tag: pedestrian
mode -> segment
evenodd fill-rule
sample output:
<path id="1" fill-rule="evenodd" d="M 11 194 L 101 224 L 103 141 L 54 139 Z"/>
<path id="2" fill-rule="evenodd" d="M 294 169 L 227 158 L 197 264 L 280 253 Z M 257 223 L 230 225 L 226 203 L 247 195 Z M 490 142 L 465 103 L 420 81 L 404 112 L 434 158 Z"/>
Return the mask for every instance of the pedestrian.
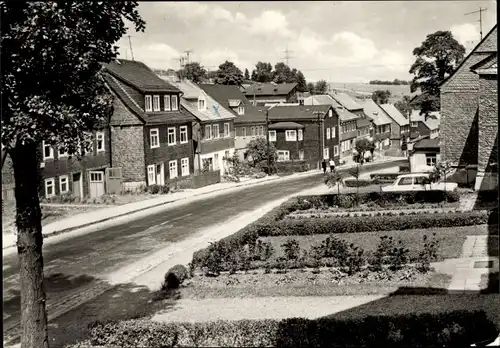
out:
<path id="1" fill-rule="evenodd" d="M 322 166 L 324 174 L 326 173 L 327 165 L 326 161 L 327 160 L 323 159 L 322 164 Z"/>
<path id="2" fill-rule="evenodd" d="M 335 163 L 333 159 L 330 159 L 329 163 L 331 172 L 333 173 L 335 170 Z"/>

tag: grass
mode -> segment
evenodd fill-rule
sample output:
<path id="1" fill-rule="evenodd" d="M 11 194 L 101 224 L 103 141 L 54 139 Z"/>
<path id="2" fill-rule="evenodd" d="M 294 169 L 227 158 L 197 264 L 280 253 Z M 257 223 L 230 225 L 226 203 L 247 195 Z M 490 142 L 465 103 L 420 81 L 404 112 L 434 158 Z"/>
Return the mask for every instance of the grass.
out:
<path id="1" fill-rule="evenodd" d="M 473 226 L 446 228 L 424 229 L 408 230 L 403 232 L 398 231 L 365 232 L 355 233 L 335 234 L 336 237 L 349 243 L 353 243 L 362 248 L 368 253 L 375 251 L 379 242 L 381 236 L 391 236 L 396 240 L 401 240 L 406 247 L 410 249 L 410 254 L 416 254 L 423 246 L 423 235 L 431 236 L 434 232 L 441 243 L 437 255 L 439 261 L 449 258 L 456 258 L 460 256 L 463 245 L 468 235 L 488 235 L 488 227 L 484 225 Z M 312 235 L 310 236 L 295 236 L 291 237 L 287 236 L 266 237 L 260 238 L 264 242 L 270 242 L 274 248 L 275 252 L 273 258 L 279 257 L 284 255 L 281 245 L 289 239 L 294 237 L 299 243 L 301 249 L 309 250 L 314 245 L 318 244 L 329 236 L 325 235 Z"/>

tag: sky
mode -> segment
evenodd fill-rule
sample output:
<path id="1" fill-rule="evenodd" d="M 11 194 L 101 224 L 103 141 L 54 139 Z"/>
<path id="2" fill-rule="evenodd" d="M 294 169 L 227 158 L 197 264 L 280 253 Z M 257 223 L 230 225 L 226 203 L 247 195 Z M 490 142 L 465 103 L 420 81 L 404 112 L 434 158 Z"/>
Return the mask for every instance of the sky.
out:
<path id="1" fill-rule="evenodd" d="M 226 60 L 232 61 L 243 71 L 247 69 L 251 72 L 258 61 L 269 62 L 274 66 L 277 62 L 284 61 L 285 49 L 289 50 L 289 65 L 302 71 L 308 81 L 326 80 L 336 82 L 367 82 L 374 79 L 384 80 L 403 79 L 409 81 L 412 77 L 408 72 L 415 59 L 411 52 L 424 41 L 427 35 L 439 30 L 450 30 L 458 41 L 466 46 L 479 41 L 479 13 L 469 15 L 465 13 L 476 11 L 481 7 L 488 10 L 482 13 L 483 25 L 483 37 L 496 23 L 496 1 L 356 1 L 262 2 L 258 1 L 238 2 L 140 2 L 138 11 L 146 22 L 145 33 L 136 32 L 131 24 L 126 36 L 119 41 L 121 59 L 131 59 L 129 35 L 135 60 L 141 61 L 154 69 L 180 68 L 178 58 L 187 50 L 191 50 L 190 61 L 196 61 L 209 70 L 214 70 Z"/>

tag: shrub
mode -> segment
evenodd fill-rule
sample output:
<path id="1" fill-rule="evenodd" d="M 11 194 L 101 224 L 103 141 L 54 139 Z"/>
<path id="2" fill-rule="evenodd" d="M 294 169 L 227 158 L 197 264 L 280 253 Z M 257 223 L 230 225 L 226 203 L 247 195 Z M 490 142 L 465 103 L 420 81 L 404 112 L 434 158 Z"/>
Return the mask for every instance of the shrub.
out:
<path id="1" fill-rule="evenodd" d="M 164 185 L 160 187 L 160 190 L 161 194 L 168 194 L 170 191 L 170 186 L 168 185 Z"/>
<path id="2" fill-rule="evenodd" d="M 293 239 L 289 239 L 284 243 L 281 246 L 284 252 L 285 256 L 287 260 L 295 260 L 299 257 L 300 253 L 300 246 L 297 240 Z"/>
<path id="3" fill-rule="evenodd" d="M 404 265 L 408 263 L 409 259 L 409 249 L 405 248 L 401 240 L 396 243 L 395 242 L 392 237 L 382 236 L 370 262 L 371 269 L 375 271 L 383 271 L 383 265 L 389 265 L 389 269 L 393 271 L 400 270 Z"/>
<path id="4" fill-rule="evenodd" d="M 174 266 L 165 274 L 164 281 L 162 285 L 162 290 L 177 289 L 189 275 L 188 271 L 185 266 L 179 264 Z"/>
<path id="5" fill-rule="evenodd" d="M 152 194 L 158 194 L 160 191 L 160 187 L 159 185 L 153 184 L 148 187 L 148 191 Z"/>
<path id="6" fill-rule="evenodd" d="M 364 187 L 369 186 L 374 184 L 374 183 L 372 180 L 362 179 L 355 180 L 357 179 L 345 179 L 344 181 L 344 185 L 347 187 Z"/>
<path id="7" fill-rule="evenodd" d="M 355 197 L 351 195 L 343 195 L 339 197 L 338 198 L 338 206 L 345 209 L 351 208 L 355 205 L 355 201 L 356 201 Z"/>
<path id="8" fill-rule="evenodd" d="M 439 241 L 436 237 L 436 233 L 433 233 L 433 237 L 428 239 L 427 235 L 423 235 L 423 249 L 419 253 L 417 259 L 417 268 L 420 272 L 425 273 L 430 270 L 430 262 L 437 260 L 437 252 L 439 249 Z"/>
<path id="9" fill-rule="evenodd" d="M 353 244 L 348 245 L 345 241 L 338 239 L 332 235 L 321 242 L 321 244 L 312 247 L 313 253 L 321 258 L 331 258 L 333 262 L 333 266 L 341 268 L 349 274 L 353 274 L 359 271 L 365 262 L 363 255 L 364 251 Z"/>
<path id="10" fill-rule="evenodd" d="M 399 166 L 399 172 L 402 173 L 406 173 L 411 171 L 409 166 Z"/>

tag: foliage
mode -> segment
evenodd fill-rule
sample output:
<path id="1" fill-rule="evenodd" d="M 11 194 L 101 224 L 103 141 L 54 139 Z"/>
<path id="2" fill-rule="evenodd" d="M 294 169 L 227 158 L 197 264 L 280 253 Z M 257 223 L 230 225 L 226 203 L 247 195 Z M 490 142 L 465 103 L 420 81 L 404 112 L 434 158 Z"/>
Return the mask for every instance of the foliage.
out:
<path id="1" fill-rule="evenodd" d="M 252 77 L 252 80 L 256 82 L 267 83 L 272 81 L 273 79 L 273 68 L 271 64 L 272 63 L 259 62 L 255 65 L 254 74 L 255 72 L 255 76 Z"/>
<path id="2" fill-rule="evenodd" d="M 347 274 L 351 275 L 357 273 L 365 263 L 365 260 L 363 256 L 364 251 L 360 248 L 351 243 L 350 245 L 345 242 L 333 236 L 335 235 L 331 235 L 321 242 L 321 244 L 313 247 L 313 253 L 320 256 L 322 258 L 333 258 L 333 266 L 342 268 Z"/>
<path id="3" fill-rule="evenodd" d="M 278 162 L 274 163 L 274 169 L 275 167 L 277 173 L 280 174 L 288 174 L 300 172 L 304 172 L 310 169 L 309 165 L 306 161 L 302 160 L 296 160 L 292 162 Z"/>
<path id="4" fill-rule="evenodd" d="M 279 63 L 275 64 L 275 69 L 273 75 L 273 81 L 276 83 L 288 83 L 295 82 L 295 79 L 296 69 L 291 70 L 289 66 L 282 62 L 277 62 Z"/>
<path id="5" fill-rule="evenodd" d="M 424 246 L 422 250 L 419 252 L 418 257 L 417 269 L 423 273 L 430 271 L 430 263 L 437 259 L 437 252 L 439 249 L 439 241 L 436 236 L 434 232 L 432 238 L 428 238 L 426 234 L 423 237 L 423 242 Z"/>
<path id="6" fill-rule="evenodd" d="M 412 109 L 411 105 L 410 104 L 411 97 L 406 95 L 404 95 L 402 100 L 399 100 L 394 103 L 394 105 L 398 110 L 404 117 L 408 118 L 408 115 L 411 113 Z"/>
<path id="7" fill-rule="evenodd" d="M 421 111 L 427 115 L 429 112 L 439 110 L 440 104 L 439 100 L 440 96 L 439 85 L 451 74 L 464 58 L 465 52 L 465 48 L 455 39 L 450 31 L 438 31 L 432 34 L 429 34 L 419 47 L 414 48 L 413 54 L 416 58 L 408 73 L 415 75 L 411 83 L 411 91 L 412 93 L 419 89 L 422 91 L 423 101 L 422 99 Z"/>
<path id="8" fill-rule="evenodd" d="M 249 80 L 250 78 L 249 72 L 247 68 L 245 68 L 244 77 L 245 80 Z"/>
<path id="9" fill-rule="evenodd" d="M 239 156 L 236 151 L 229 157 L 223 157 L 223 160 L 227 162 L 228 164 L 228 170 L 230 175 L 234 176 L 237 180 L 238 183 L 240 179 L 240 177 L 243 173 L 243 165 Z"/>
<path id="10" fill-rule="evenodd" d="M 378 104 L 385 104 L 389 102 L 389 98 L 391 97 L 391 92 L 388 90 L 377 90 L 372 93 L 372 100 L 376 102 Z"/>
<path id="11" fill-rule="evenodd" d="M 448 161 L 440 161 L 434 166 L 433 170 L 430 174 L 429 178 L 430 178 L 431 182 L 438 182 L 445 178 L 451 173 L 453 169 L 450 162 Z"/>
<path id="12" fill-rule="evenodd" d="M 347 179 L 345 180 L 344 181 L 344 185 L 347 187 L 366 187 L 372 185 L 373 185 L 377 182 L 373 180 L 357 179 L 353 180 L 351 179 Z"/>
<path id="13" fill-rule="evenodd" d="M 201 66 L 199 62 L 192 62 L 184 65 L 183 69 L 179 70 L 178 73 L 179 77 L 188 79 L 189 80 L 195 83 L 203 83 L 207 76 L 207 73 L 205 69 Z"/>
<path id="14" fill-rule="evenodd" d="M 272 166 L 277 160 L 277 151 L 273 143 L 269 141 L 269 147 L 266 138 L 257 138 L 250 141 L 247 145 L 247 152 L 248 156 L 252 159 L 254 165 L 262 161 L 267 161 L 268 157 Z"/>
<path id="15" fill-rule="evenodd" d="M 295 81 L 297 84 L 297 91 L 302 92 L 307 92 L 308 89 L 307 84 L 305 77 L 301 71 L 298 71 L 295 77 Z"/>
<path id="16" fill-rule="evenodd" d="M 315 94 L 315 87 L 314 83 L 310 82 L 309 83 L 308 82 L 306 86 L 307 88 L 307 93 L 308 91 L 311 95 L 314 94 Z"/>
<path id="17" fill-rule="evenodd" d="M 328 83 L 324 80 L 321 80 L 317 81 L 314 87 L 314 90 L 315 94 L 324 94 L 327 92 L 328 88 Z"/>
<path id="18" fill-rule="evenodd" d="M 216 82 L 217 84 L 241 86 L 243 79 L 243 74 L 240 69 L 236 67 L 234 63 L 226 60 L 225 62 L 220 65 L 217 71 L 216 76 Z"/>
<path id="19" fill-rule="evenodd" d="M 287 260 L 295 260 L 299 257 L 300 253 L 300 247 L 298 241 L 294 239 L 289 239 L 281 245 L 282 248 L 284 252 L 285 256 Z"/>
<path id="20" fill-rule="evenodd" d="M 332 188 L 337 187 L 337 193 L 340 194 L 340 185 L 344 186 L 345 185 L 344 180 L 344 175 L 340 172 L 336 171 L 334 172 L 329 172 L 326 174 L 325 183 L 329 188 Z"/>
<path id="21" fill-rule="evenodd" d="M 409 258 L 409 249 L 405 248 L 401 240 L 396 243 L 392 237 L 382 236 L 375 252 L 373 256 L 370 261 L 371 268 L 376 271 L 383 271 L 383 265 L 389 265 L 389 269 L 392 271 L 396 271 L 401 269 L 408 262 Z"/>
<path id="22" fill-rule="evenodd" d="M 369 84 L 372 85 L 408 85 L 411 83 L 408 81 L 396 79 L 393 80 L 395 81 L 389 81 L 373 80 L 369 81 Z"/>
<path id="23" fill-rule="evenodd" d="M 189 276 L 188 271 L 185 266 L 178 264 L 169 269 L 165 275 L 163 284 L 161 288 L 164 290 L 177 289 Z"/>
<path id="24" fill-rule="evenodd" d="M 358 153 L 359 154 L 360 162 L 363 163 L 365 156 L 366 151 L 371 151 L 375 149 L 375 145 L 374 145 L 373 141 L 369 141 L 369 140 L 365 138 L 361 138 L 356 141 L 355 145 L 355 149 Z"/>

